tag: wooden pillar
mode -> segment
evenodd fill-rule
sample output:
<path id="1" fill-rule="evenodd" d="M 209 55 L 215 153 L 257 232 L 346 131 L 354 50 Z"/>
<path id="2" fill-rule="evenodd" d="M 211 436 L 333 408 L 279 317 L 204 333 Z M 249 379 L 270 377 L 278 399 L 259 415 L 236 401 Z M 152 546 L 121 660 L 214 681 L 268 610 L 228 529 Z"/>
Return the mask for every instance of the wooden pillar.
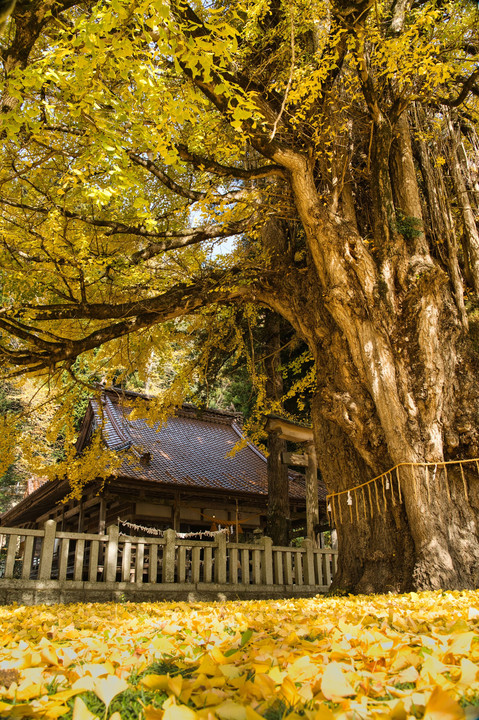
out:
<path id="1" fill-rule="evenodd" d="M 55 544 L 56 526 L 56 522 L 53 520 L 47 520 L 44 525 L 44 534 L 41 551 L 38 578 L 40 580 L 50 580 L 51 576 L 52 564 Z M 9 546 L 10 550 L 10 542 L 15 547 L 16 537 L 11 536 Z"/>
<path id="2" fill-rule="evenodd" d="M 303 568 L 305 583 L 308 585 L 314 585 L 315 583 L 314 561 L 313 544 L 310 538 L 305 538 L 302 543 L 302 547 L 306 549 L 306 552 L 303 556 Z"/>
<path id="3" fill-rule="evenodd" d="M 264 550 L 262 568 L 262 582 L 266 585 L 273 585 L 273 553 L 272 549 L 273 543 L 272 539 L 266 536 L 263 539 L 263 544 Z"/>
<path id="4" fill-rule="evenodd" d="M 168 528 L 164 535 L 166 542 L 163 548 L 163 583 L 173 583 L 175 580 L 175 575 L 176 553 L 175 546 L 176 534 L 174 530 Z"/>
<path id="5" fill-rule="evenodd" d="M 317 477 L 317 463 L 315 447 L 314 443 L 308 443 L 306 447 L 306 451 L 308 459 L 308 464 L 306 468 L 306 515 L 307 537 L 311 539 L 315 545 L 316 540 L 314 527 L 319 524 L 318 480 Z"/>
<path id="6" fill-rule="evenodd" d="M 106 524 L 106 503 L 105 498 L 101 497 L 99 507 L 99 523 L 98 530 L 99 534 L 105 534 Z"/>
<path id="7" fill-rule="evenodd" d="M 180 496 L 178 493 L 175 497 L 173 509 L 173 516 L 172 520 L 173 528 L 175 532 L 179 532 L 180 528 L 181 512 L 181 505 Z"/>
<path id="8" fill-rule="evenodd" d="M 118 553 L 119 530 L 117 525 L 111 525 L 108 529 L 108 540 L 106 554 L 106 582 L 115 582 L 116 576 Z"/>
<path id="9" fill-rule="evenodd" d="M 81 498 L 79 502 L 78 526 L 78 531 L 79 533 L 84 532 L 83 524 L 84 522 L 84 515 L 83 498 Z"/>
<path id="10" fill-rule="evenodd" d="M 226 584 L 227 558 L 227 542 L 225 533 L 222 533 L 216 536 L 216 544 L 217 546 L 215 556 L 215 582 L 221 584 Z"/>

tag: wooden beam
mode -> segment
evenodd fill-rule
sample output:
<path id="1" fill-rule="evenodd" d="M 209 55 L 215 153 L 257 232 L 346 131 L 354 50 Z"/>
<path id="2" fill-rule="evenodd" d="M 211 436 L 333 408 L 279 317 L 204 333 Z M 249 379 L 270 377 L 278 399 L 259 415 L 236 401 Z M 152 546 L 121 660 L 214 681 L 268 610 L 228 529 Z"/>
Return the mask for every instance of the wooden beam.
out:
<path id="1" fill-rule="evenodd" d="M 282 452 L 282 463 L 288 466 L 292 465 L 295 466 L 301 466 L 308 467 L 308 454 L 302 454 L 287 452 Z"/>
<path id="2" fill-rule="evenodd" d="M 313 442 L 313 432 L 312 428 L 300 425 L 278 416 L 272 415 L 268 417 L 265 427 L 267 432 L 277 432 L 282 440 L 283 439 L 294 442 Z"/>
<path id="3" fill-rule="evenodd" d="M 100 503 L 100 497 L 99 496 L 92 498 L 83 502 L 83 509 L 84 511 L 99 503 Z M 78 505 L 67 511 L 64 515 L 65 519 L 69 519 L 74 516 L 79 512 L 79 505 Z"/>

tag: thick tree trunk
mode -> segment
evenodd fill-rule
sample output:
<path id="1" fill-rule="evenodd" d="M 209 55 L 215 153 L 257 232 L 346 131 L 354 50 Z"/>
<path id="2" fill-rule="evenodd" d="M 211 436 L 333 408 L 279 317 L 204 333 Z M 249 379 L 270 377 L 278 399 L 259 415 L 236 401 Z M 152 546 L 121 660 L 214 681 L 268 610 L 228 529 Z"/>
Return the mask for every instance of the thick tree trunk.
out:
<path id="1" fill-rule="evenodd" d="M 282 455 L 286 450 L 286 442 L 280 438 L 276 433 L 272 432 L 268 436 L 267 446 L 268 450 L 267 468 L 268 486 L 268 502 L 267 533 L 275 545 L 288 546 L 290 538 L 290 517 L 288 467 L 282 463 Z M 265 337 L 264 345 L 266 353 L 265 366 L 267 378 L 266 385 L 266 397 L 273 401 L 280 402 L 283 394 L 283 378 L 279 369 L 281 362 L 280 354 L 281 344 L 281 319 L 279 315 L 267 310 L 264 327 Z"/>
<path id="2" fill-rule="evenodd" d="M 346 492 L 333 500 L 334 521 L 338 531 L 340 568 L 335 584 L 349 590 L 364 591 L 473 587 L 479 584 L 477 516 L 476 499 L 479 482 L 476 469 L 466 477 L 467 495 L 458 466 L 449 470 L 447 484 L 441 463 L 456 458 L 478 456 L 478 400 L 473 369 L 462 336 L 462 325 L 448 277 L 429 254 L 422 232 L 412 238 L 401 236 L 396 221 L 396 202 L 407 216 L 420 218 L 419 195 L 414 187 L 415 173 L 405 128 L 398 140 L 408 152 L 407 162 L 388 164 L 393 132 L 386 124 L 377 126 L 372 156 L 374 181 L 375 243 L 381 243 L 375 257 L 350 225 L 329 214 L 318 198 L 312 167 L 305 158 L 295 157 L 290 165 L 295 202 L 305 230 L 311 257 L 309 280 L 321 288 L 308 303 L 305 280 L 296 292 L 302 312 L 292 320 L 310 344 L 318 372 L 318 391 L 315 403 L 314 419 L 320 470 L 331 493 Z M 358 491 L 355 487 L 400 464 L 400 489 L 395 478 L 393 501 L 389 478 Z M 404 186 L 392 197 L 391 177 Z M 285 297 L 284 303 L 293 308 L 293 301 Z"/>

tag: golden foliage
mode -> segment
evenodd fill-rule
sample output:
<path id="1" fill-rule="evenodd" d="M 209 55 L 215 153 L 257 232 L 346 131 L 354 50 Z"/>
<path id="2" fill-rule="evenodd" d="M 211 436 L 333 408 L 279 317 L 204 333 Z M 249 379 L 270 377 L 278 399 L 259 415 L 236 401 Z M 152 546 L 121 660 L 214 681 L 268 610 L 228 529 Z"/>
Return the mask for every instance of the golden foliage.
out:
<path id="1" fill-rule="evenodd" d="M 396 720 L 458 720 L 479 704 L 479 592 L 437 592 L 396 596 L 392 595 L 214 603 L 164 603 L 76 605 L 0 608 L 2 647 L 0 651 L 0 717 L 72 718 L 78 720 L 102 716 L 115 720 L 132 717 L 133 697 L 138 705 L 138 717 L 148 720 L 257 720 L 261 717 L 318 720 L 357 720 L 361 718 L 390 718 Z"/>

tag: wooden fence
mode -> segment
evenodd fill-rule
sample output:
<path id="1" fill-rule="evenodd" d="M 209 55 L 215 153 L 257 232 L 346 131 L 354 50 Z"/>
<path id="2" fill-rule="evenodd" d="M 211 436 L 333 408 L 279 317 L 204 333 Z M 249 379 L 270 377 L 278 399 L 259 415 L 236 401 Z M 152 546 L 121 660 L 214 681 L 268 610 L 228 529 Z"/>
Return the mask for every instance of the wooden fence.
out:
<path id="1" fill-rule="evenodd" d="M 58 531 L 54 520 L 48 520 L 42 530 L 0 527 L 0 603 L 17 601 L 32 605 L 36 602 L 71 601 L 78 599 L 146 599 L 179 598 L 197 593 L 200 598 L 214 598 L 220 593 L 229 597 L 270 597 L 312 594 L 327 591 L 336 570 L 337 550 L 314 548 L 311 540 L 305 540 L 301 547 L 275 547 L 267 536 L 256 544 L 230 543 L 224 534 L 217 535 L 214 541 L 180 539 L 173 530 L 166 530 L 164 537 L 132 537 L 121 534 L 117 526 L 110 526 L 107 534 L 88 534 Z"/>

